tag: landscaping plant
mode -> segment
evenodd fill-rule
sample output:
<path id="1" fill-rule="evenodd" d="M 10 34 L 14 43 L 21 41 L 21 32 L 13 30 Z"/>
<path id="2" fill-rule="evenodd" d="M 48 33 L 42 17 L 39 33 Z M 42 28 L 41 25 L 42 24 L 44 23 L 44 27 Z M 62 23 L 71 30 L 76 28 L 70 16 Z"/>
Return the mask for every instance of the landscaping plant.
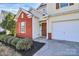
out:
<path id="1" fill-rule="evenodd" d="M 20 39 L 21 38 L 15 38 L 11 41 L 11 45 L 16 46 L 16 45 Z"/>
<path id="2" fill-rule="evenodd" d="M 7 40 L 7 43 L 10 44 L 11 44 L 11 41 L 16 38 L 12 36 L 12 37 Z"/>
<path id="3" fill-rule="evenodd" d="M 9 44 L 13 46 L 18 50 L 26 50 L 31 49 L 31 48 L 33 44 L 33 43 L 32 39 L 26 38 L 25 39 L 21 38 L 17 38 L 12 36 L 6 35 L 0 35 L 0 41 L 5 42 L 3 43 Z"/>
<path id="4" fill-rule="evenodd" d="M 0 41 L 4 41 L 6 39 L 7 35 L 0 35 Z"/>
<path id="5" fill-rule="evenodd" d="M 10 12 L 8 15 L 6 15 L 5 19 L 4 19 L 0 25 L 0 26 L 6 30 L 7 33 L 7 30 L 11 32 L 8 34 L 14 35 L 15 34 L 15 30 L 16 22 L 14 20 L 14 16 L 16 15 L 12 15 Z"/>
<path id="6" fill-rule="evenodd" d="M 7 43 L 7 40 L 13 36 L 6 36 L 3 41 L 6 43 Z"/>
<path id="7" fill-rule="evenodd" d="M 19 41 L 18 42 L 16 45 L 16 49 L 19 50 L 25 50 L 30 49 L 33 43 L 32 40 L 28 39 L 22 39 Z"/>

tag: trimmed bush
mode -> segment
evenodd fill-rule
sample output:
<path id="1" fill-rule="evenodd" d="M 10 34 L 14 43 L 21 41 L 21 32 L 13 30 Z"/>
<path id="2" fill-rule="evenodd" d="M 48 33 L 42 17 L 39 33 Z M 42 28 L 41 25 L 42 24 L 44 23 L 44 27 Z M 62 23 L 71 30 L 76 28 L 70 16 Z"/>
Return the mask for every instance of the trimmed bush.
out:
<path id="1" fill-rule="evenodd" d="M 13 37 L 13 36 L 4 35 L 0 35 L 0 41 L 2 41 L 9 44 L 14 46 L 14 48 L 15 46 L 17 50 L 25 50 L 30 49 L 33 44 L 33 43 L 32 39 L 25 38 L 25 39 Z"/>
<path id="2" fill-rule="evenodd" d="M 7 36 L 8 35 L 0 35 L 0 40 L 3 41 L 4 41 Z"/>
<path id="3" fill-rule="evenodd" d="M 30 39 L 20 39 L 16 45 L 16 49 L 19 50 L 23 50 L 30 49 L 33 43 L 34 42 Z"/>
<path id="4" fill-rule="evenodd" d="M 15 38 L 11 41 L 11 45 L 16 46 L 17 42 L 21 39 L 19 38 Z"/>
<path id="5" fill-rule="evenodd" d="M 25 38 L 25 41 L 26 39 L 28 46 L 27 44 L 27 49 L 30 49 L 33 44 L 33 40 L 28 38 Z"/>
<path id="6" fill-rule="evenodd" d="M 7 43 L 7 40 L 13 36 L 6 36 L 3 41 L 6 43 Z"/>
<path id="7" fill-rule="evenodd" d="M 0 35 L 0 41 L 2 41 L 2 40 L 4 36 L 5 35 Z"/>
<path id="8" fill-rule="evenodd" d="M 7 42 L 9 44 L 11 44 L 11 42 L 14 38 L 15 40 L 15 37 L 12 37 L 8 39 Z"/>

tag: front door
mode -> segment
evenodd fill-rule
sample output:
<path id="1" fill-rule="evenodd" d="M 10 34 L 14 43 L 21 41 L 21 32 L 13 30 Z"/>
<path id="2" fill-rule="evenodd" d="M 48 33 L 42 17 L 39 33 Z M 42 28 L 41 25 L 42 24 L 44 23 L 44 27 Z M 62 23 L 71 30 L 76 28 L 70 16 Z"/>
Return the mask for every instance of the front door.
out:
<path id="1" fill-rule="evenodd" d="M 42 23 L 42 36 L 46 36 L 46 23 Z"/>

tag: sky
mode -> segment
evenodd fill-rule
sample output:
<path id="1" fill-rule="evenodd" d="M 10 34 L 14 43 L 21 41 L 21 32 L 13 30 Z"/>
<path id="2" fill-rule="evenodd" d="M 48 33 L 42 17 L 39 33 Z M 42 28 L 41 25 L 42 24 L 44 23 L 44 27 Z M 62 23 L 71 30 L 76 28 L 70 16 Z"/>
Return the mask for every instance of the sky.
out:
<path id="1" fill-rule="evenodd" d="M 24 9 L 29 10 L 30 7 L 35 8 L 36 8 L 41 4 L 37 3 L 0 3 L 0 11 L 3 10 L 11 12 L 16 14 L 19 9 L 19 8 L 23 8 Z"/>

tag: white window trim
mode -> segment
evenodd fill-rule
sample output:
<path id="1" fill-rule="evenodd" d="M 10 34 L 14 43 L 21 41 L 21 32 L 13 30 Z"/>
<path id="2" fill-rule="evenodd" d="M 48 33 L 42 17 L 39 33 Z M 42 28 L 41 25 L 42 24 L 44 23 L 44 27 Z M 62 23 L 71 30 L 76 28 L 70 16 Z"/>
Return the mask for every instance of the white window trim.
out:
<path id="1" fill-rule="evenodd" d="M 68 6 L 61 7 L 60 3 L 61 4 L 60 2 L 59 4 L 59 9 L 62 8 L 69 7 L 70 5 L 68 2 Z"/>

